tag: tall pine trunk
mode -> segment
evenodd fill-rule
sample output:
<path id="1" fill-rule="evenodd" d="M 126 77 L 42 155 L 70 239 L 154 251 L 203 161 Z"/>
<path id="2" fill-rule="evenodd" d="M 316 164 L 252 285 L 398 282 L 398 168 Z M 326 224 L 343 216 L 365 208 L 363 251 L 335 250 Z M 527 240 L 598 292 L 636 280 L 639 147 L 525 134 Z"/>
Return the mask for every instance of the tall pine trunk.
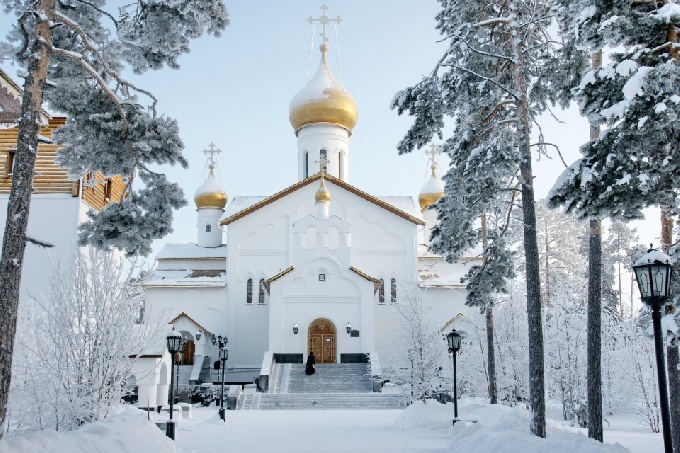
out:
<path id="1" fill-rule="evenodd" d="M 676 339 L 666 345 L 666 362 L 668 378 L 669 392 L 669 401 L 671 409 L 671 429 L 674 453 L 680 453 L 680 372 L 678 372 L 678 365 L 680 360 Z M 672 238 L 673 220 L 670 213 L 667 209 L 661 208 L 661 247 L 664 252 L 668 252 L 669 248 L 673 242 Z M 666 306 L 666 314 L 671 314 L 675 312 L 675 308 L 670 304 Z"/>
<path id="2" fill-rule="evenodd" d="M 494 333 L 493 308 L 489 306 L 486 309 L 486 321 L 487 339 L 488 363 L 489 385 L 489 398 L 490 404 L 497 404 L 497 383 L 496 374 L 495 353 L 493 337 Z"/>
<path id="3" fill-rule="evenodd" d="M 488 362 L 488 391 L 490 404 L 497 404 L 497 386 L 495 362 L 495 352 L 493 336 L 494 332 L 493 317 L 493 309 L 491 305 L 491 300 L 487 300 L 486 315 L 487 350 Z M 482 239 L 484 254 L 484 264 L 486 264 L 487 260 L 486 252 L 488 245 L 487 217 L 485 212 L 483 212 L 481 217 Z"/>
<path id="4" fill-rule="evenodd" d="M 513 82 L 516 93 L 517 142 L 520 159 L 519 167 L 522 181 L 521 188 L 522 197 L 524 249 L 526 268 L 529 368 L 529 401 L 531 413 L 530 429 L 532 433 L 539 437 L 546 437 L 546 425 L 544 375 L 544 355 L 540 282 L 539 255 L 537 240 L 536 218 L 530 143 L 530 129 L 528 105 L 528 89 L 525 75 L 524 52 L 522 46 L 518 21 L 514 19 L 512 29 L 512 45 L 515 63 L 513 69 Z M 512 16 L 517 20 L 516 4 L 511 3 Z"/>
<path id="5" fill-rule="evenodd" d="M 601 352 L 601 284 L 602 255 L 601 238 L 601 220 L 592 218 L 589 222 L 589 270 L 587 316 L 587 404 L 588 436 L 603 443 L 602 391 Z"/>
<path id="6" fill-rule="evenodd" d="M 7 408 L 8 393 L 11 381 L 11 369 L 19 301 L 21 276 L 26 244 L 26 234 L 37 150 L 41 121 L 40 115 L 43 102 L 43 92 L 46 80 L 50 52 L 49 48 L 52 42 L 50 25 L 54 14 L 56 0 L 39 0 L 33 13 L 36 23 L 35 35 L 29 45 L 29 58 L 22 99 L 21 115 L 11 190 L 8 202 L 7 215 L 0 262 L 0 438 L 2 437 Z"/>
<path id="7" fill-rule="evenodd" d="M 603 443 L 602 390 L 601 350 L 602 336 L 601 332 L 602 290 L 602 280 L 601 276 L 602 266 L 601 219 L 590 219 L 589 224 L 589 269 L 587 315 L 587 408 L 588 436 Z M 602 52 L 598 51 L 591 57 L 591 66 L 594 70 L 602 66 Z M 595 140 L 599 135 L 599 127 L 590 125 L 590 139 Z"/>

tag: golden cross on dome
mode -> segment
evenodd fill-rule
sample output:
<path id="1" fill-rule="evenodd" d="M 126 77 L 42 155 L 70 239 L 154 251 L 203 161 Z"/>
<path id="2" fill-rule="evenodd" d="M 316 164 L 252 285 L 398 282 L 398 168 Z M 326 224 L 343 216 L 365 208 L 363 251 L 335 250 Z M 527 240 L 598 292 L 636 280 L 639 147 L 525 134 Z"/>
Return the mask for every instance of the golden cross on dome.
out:
<path id="1" fill-rule="evenodd" d="M 315 162 L 315 163 L 319 163 L 320 172 L 323 173 L 327 173 L 327 168 L 328 162 L 329 162 L 326 154 L 325 153 L 321 153 L 320 159 L 316 161 Z"/>
<path id="2" fill-rule="evenodd" d="M 313 24 L 317 21 L 322 27 L 322 31 L 320 34 L 323 39 L 323 43 L 327 43 L 328 39 L 326 35 L 326 26 L 333 22 L 338 25 L 343 19 L 339 16 L 333 19 L 329 18 L 326 13 L 330 6 L 324 3 L 321 7 L 322 11 L 322 15 L 318 18 L 313 18 L 311 15 L 307 20 L 308 23 Z"/>
<path id="3" fill-rule="evenodd" d="M 206 156 L 208 156 L 209 162 L 209 168 L 212 170 L 215 166 L 215 154 L 218 154 L 222 152 L 219 148 L 216 148 L 215 143 L 211 142 L 208 149 L 207 149 L 203 151 Z"/>

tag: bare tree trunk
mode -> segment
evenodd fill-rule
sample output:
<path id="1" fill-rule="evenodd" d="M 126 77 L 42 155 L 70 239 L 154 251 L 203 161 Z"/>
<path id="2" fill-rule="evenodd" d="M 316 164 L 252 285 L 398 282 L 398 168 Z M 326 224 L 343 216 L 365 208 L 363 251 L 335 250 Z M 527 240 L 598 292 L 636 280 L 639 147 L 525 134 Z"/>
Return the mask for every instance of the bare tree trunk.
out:
<path id="1" fill-rule="evenodd" d="M 29 50 L 30 54 L 22 99 L 22 108 L 12 182 L 7 211 L 7 218 L 4 235 L 0 263 L 0 427 L 4 425 L 6 415 L 8 394 L 11 381 L 11 367 L 16 329 L 22 266 L 23 266 L 30 203 L 41 120 L 40 116 L 50 54 L 51 32 L 50 26 L 55 8 L 55 0 L 40 0 L 34 13 L 36 24 L 36 35 L 30 44 Z M 0 428 L 0 439 L 4 431 Z"/>
<path id="2" fill-rule="evenodd" d="M 493 318 L 493 309 L 490 303 L 492 301 L 485 301 L 489 304 L 485 310 L 486 314 L 487 351 L 488 361 L 488 388 L 490 404 L 497 404 L 497 384 L 495 362 L 494 331 Z M 488 244 L 488 240 L 487 219 L 485 211 L 481 217 L 482 237 L 483 249 L 485 252 L 484 261 L 486 264 L 486 251 Z"/>
<path id="3" fill-rule="evenodd" d="M 601 275 L 602 261 L 601 238 L 601 220 L 592 218 L 589 223 L 589 270 L 588 293 L 587 324 L 587 390 L 588 436 L 603 443 L 602 400 L 601 347 Z"/>
<path id="4" fill-rule="evenodd" d="M 678 371 L 678 364 L 680 360 L 676 339 L 666 345 L 666 364 L 668 376 L 669 396 L 671 411 L 671 430 L 673 449 L 675 453 L 680 453 L 680 374 Z M 666 253 L 673 242 L 672 232 L 673 228 L 673 219 L 667 209 L 661 208 L 661 248 Z M 675 306 L 668 304 L 665 309 L 666 314 L 673 314 L 675 311 Z"/>
<path id="5" fill-rule="evenodd" d="M 494 329 L 493 316 L 493 307 L 487 307 L 486 312 L 487 347 L 488 361 L 489 387 L 489 396 L 490 404 L 497 404 L 497 381 L 496 377 L 495 354 L 493 336 Z"/>
<path id="6" fill-rule="evenodd" d="M 524 58 L 520 35 L 521 31 L 517 26 L 513 31 L 512 45 L 515 62 L 513 69 L 513 80 L 516 93 L 517 129 L 517 142 L 520 159 L 519 166 L 522 182 L 523 233 L 526 268 L 529 366 L 529 401 L 531 413 L 530 429 L 532 433 L 539 437 L 546 438 L 545 386 L 544 377 L 544 356 L 539 259 L 537 239 L 536 218 L 530 143 L 530 133 L 526 78 Z M 511 3 L 512 14 L 516 16 L 516 5 Z"/>
<path id="7" fill-rule="evenodd" d="M 601 320 L 602 302 L 601 298 L 602 290 L 602 281 L 601 277 L 602 265 L 601 219 L 590 219 L 589 224 L 589 268 L 588 291 L 587 322 L 587 408 L 588 436 L 603 443 L 602 392 L 601 347 L 602 343 Z M 598 51 L 591 56 L 591 68 L 596 69 L 602 66 L 602 52 Z M 595 140 L 599 135 L 599 127 L 590 125 L 590 139 Z"/>

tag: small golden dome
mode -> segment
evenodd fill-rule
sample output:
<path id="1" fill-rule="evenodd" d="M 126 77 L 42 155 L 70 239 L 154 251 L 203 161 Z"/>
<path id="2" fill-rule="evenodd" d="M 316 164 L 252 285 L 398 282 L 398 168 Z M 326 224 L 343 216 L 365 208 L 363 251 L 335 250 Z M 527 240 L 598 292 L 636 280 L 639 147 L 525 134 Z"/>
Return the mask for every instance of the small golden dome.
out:
<path id="1" fill-rule="evenodd" d="M 318 190 L 316 191 L 315 196 L 315 201 L 318 202 L 324 202 L 329 203 L 331 200 L 331 195 L 327 188 L 326 189 L 325 180 L 322 176 L 321 180 L 321 184 Z"/>
<path id="2" fill-rule="evenodd" d="M 227 194 L 220 187 L 214 175 L 212 166 L 211 164 L 210 172 L 204 183 L 195 191 L 194 200 L 197 208 L 215 208 L 224 209 L 227 203 Z"/>
<path id="3" fill-rule="evenodd" d="M 327 44 L 323 43 L 320 48 L 322 54 L 320 63 L 316 73 L 304 88 L 299 91 L 292 99 L 289 110 L 289 120 L 296 132 L 306 125 L 317 123 L 329 123 L 338 125 L 351 132 L 358 120 L 358 108 L 354 99 L 335 79 L 331 73 L 327 63 L 326 52 L 328 48 Z"/>
<path id="4" fill-rule="evenodd" d="M 437 177 L 436 172 L 437 165 L 434 163 L 431 165 L 432 173 L 430 177 L 423 187 L 419 196 L 418 200 L 422 210 L 425 210 L 444 196 L 444 183 Z"/>

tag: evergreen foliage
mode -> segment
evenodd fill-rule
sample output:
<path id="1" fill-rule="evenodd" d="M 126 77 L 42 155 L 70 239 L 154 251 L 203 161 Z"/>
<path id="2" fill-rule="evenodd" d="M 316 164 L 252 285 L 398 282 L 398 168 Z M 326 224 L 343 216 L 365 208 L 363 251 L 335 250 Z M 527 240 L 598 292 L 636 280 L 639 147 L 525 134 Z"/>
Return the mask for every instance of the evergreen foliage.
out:
<path id="1" fill-rule="evenodd" d="M 614 49 L 606 66 L 588 72 L 581 81 L 576 92 L 582 112 L 593 125 L 608 126 L 602 134 L 582 147 L 583 158 L 574 163 L 564 172 L 551 191 L 550 202 L 553 206 L 564 205 L 567 210 L 585 218 L 594 216 L 636 219 L 642 218 L 642 209 L 651 205 L 667 206 L 677 213 L 678 175 L 680 168 L 680 133 L 676 126 L 680 113 L 680 68 L 678 58 L 677 28 L 680 24 L 680 6 L 676 1 L 662 2 L 565 2 L 562 11 L 570 12 L 580 46 L 592 50 L 606 47 Z"/>

